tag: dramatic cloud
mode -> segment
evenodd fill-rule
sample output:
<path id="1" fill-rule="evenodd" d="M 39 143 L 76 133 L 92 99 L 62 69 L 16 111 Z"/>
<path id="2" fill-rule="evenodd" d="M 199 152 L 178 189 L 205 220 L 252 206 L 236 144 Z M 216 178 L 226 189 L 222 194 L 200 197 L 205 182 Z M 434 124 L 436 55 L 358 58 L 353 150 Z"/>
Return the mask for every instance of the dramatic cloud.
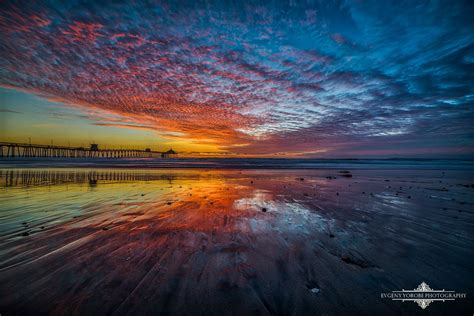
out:
<path id="1" fill-rule="evenodd" d="M 4 1 L 0 6 L 0 84 L 80 107 L 87 111 L 96 111 L 121 118 L 115 121 L 98 120 L 97 125 L 127 128 L 151 129 L 193 142 L 211 144 L 234 153 L 259 155 L 278 154 L 343 156 L 454 153 L 472 153 L 474 133 L 474 7 L 471 1 L 410 2 L 360 1 L 348 2 L 326 1 L 273 4 L 255 1 L 217 2 L 186 1 L 103 5 L 99 2 L 32 2 Z"/>

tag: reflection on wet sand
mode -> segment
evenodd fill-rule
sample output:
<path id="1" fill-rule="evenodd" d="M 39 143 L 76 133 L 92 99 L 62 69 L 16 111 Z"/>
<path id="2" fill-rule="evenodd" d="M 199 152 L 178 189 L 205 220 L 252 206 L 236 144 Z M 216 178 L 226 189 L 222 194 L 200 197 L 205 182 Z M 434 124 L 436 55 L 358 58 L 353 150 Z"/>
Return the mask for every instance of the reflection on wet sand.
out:
<path id="1" fill-rule="evenodd" d="M 0 312 L 10 313 L 93 314 L 298 314 L 397 313 L 418 311 L 418 305 L 380 299 L 380 293 L 405 288 L 415 288 L 422 280 L 435 287 L 472 293 L 474 224 L 472 188 L 466 186 L 471 176 L 460 171 L 409 171 L 356 171 L 351 173 L 334 171 L 200 170 L 28 170 L 1 170 L 0 214 Z M 472 305 L 472 301 L 458 303 L 434 304 L 428 308 L 435 313 L 460 312 Z"/>
<path id="2" fill-rule="evenodd" d="M 18 169 L 13 169 L 9 170 L 0 170 L 0 176 L 3 186 L 7 187 L 18 186 L 26 187 L 31 186 L 40 186 L 73 183 L 88 183 L 91 185 L 97 185 L 98 180 L 107 182 L 114 181 L 126 182 L 137 181 L 160 180 L 167 180 L 171 181 L 174 177 L 171 175 L 150 173 L 136 172 L 128 170 L 109 170 L 105 169 L 101 170 L 87 170 L 67 171 L 55 169 L 28 169 L 24 170 Z"/>

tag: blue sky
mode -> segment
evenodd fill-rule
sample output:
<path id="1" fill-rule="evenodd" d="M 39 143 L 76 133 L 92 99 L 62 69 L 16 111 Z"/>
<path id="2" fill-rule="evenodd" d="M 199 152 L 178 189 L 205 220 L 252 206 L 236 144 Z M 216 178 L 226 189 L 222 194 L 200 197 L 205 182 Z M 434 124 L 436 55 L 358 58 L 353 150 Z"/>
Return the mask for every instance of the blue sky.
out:
<path id="1" fill-rule="evenodd" d="M 25 138 L 18 125 L 4 122 L 33 122 L 42 115 L 53 116 L 61 109 L 68 118 L 50 130 L 52 139 L 66 129 L 64 125 L 74 124 L 79 132 L 68 137 L 75 143 L 88 142 L 91 138 L 118 146 L 121 140 L 141 145 L 171 146 L 183 150 L 258 156 L 341 157 L 465 157 L 473 155 L 474 83 L 474 3 L 467 1 L 361 1 L 242 2 L 220 1 L 138 2 L 105 6 L 98 2 L 48 2 L 38 3 L 5 1 L 0 6 L 0 28 L 4 35 L 0 40 L 0 95 L 4 123 L 1 131 L 8 139 Z"/>

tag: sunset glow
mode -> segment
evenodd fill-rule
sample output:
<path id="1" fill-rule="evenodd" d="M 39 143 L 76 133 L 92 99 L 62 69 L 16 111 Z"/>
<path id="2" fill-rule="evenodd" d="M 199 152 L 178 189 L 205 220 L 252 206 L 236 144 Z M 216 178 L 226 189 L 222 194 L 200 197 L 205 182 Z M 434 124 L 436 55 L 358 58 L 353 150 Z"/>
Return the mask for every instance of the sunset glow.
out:
<path id="1" fill-rule="evenodd" d="M 312 157 L 463 157 L 473 155 L 474 39 L 473 5 L 461 2 L 449 4 L 449 13 L 444 3 L 390 4 L 376 1 L 328 2 L 270 5 L 240 2 L 222 4 L 197 1 L 155 4 L 106 4 L 52 1 L 49 5 L 6 1 L 0 5 L 0 83 L 1 139 L 9 141 L 45 143 L 80 144 L 94 142 L 111 146 L 174 148 L 186 155 L 206 155 Z"/>

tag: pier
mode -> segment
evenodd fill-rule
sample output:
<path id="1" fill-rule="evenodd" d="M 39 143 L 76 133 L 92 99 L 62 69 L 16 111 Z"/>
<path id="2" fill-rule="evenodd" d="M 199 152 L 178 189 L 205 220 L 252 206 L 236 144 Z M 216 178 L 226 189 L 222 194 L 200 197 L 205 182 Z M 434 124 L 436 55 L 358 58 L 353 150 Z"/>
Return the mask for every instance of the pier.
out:
<path id="1" fill-rule="evenodd" d="M 164 155 L 170 151 L 176 154 L 171 148 L 168 152 L 152 151 L 149 147 L 143 150 L 135 149 L 100 149 L 97 144 L 91 144 L 89 148 L 82 147 L 60 146 L 20 143 L 0 142 L 0 159 L 3 158 L 107 158 L 111 159 L 116 158 L 144 158 L 175 157 L 178 155 Z"/>

